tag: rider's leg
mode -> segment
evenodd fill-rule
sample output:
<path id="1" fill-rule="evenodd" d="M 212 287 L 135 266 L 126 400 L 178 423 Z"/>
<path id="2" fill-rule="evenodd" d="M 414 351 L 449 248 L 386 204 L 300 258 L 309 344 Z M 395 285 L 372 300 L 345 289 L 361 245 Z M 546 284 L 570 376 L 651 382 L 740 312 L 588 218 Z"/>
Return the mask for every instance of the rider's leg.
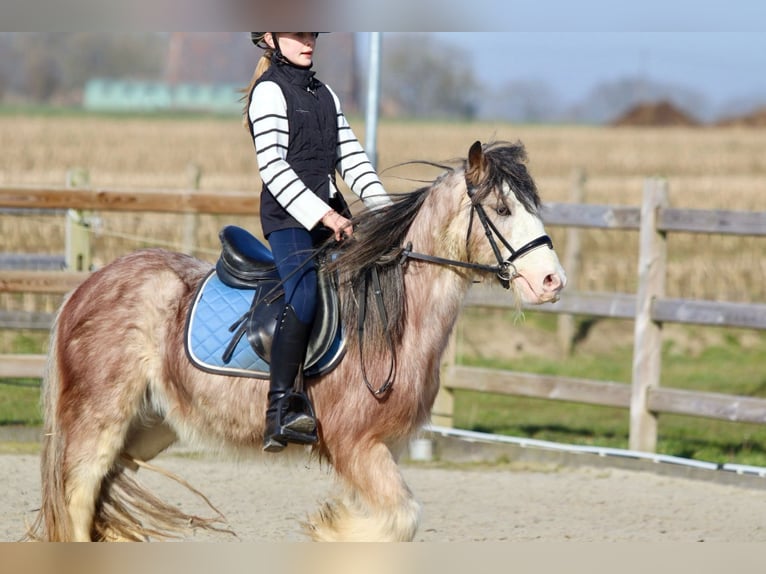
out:
<path id="1" fill-rule="evenodd" d="M 317 304 L 317 276 L 314 261 L 308 261 L 313 245 L 311 236 L 307 230 L 295 228 L 276 231 L 268 236 L 280 276 L 284 282 L 285 304 L 272 342 L 270 371 L 269 404 L 266 415 L 266 429 L 264 435 L 264 450 L 271 452 L 282 450 L 287 442 L 309 443 L 316 441 L 316 421 L 307 398 L 303 400 L 292 395 L 296 378 L 301 375 Z"/>

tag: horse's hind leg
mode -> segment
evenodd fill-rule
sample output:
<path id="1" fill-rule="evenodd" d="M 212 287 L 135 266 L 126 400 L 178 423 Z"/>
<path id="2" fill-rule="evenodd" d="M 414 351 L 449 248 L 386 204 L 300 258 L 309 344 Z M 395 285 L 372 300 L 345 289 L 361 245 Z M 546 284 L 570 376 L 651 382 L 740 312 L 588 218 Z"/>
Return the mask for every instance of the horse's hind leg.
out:
<path id="1" fill-rule="evenodd" d="M 122 369 L 118 366 L 127 363 L 114 355 L 118 351 L 111 350 L 112 356 L 106 356 L 107 368 L 93 360 L 76 363 L 70 358 L 69 364 L 77 364 L 68 373 L 69 380 L 62 383 L 60 430 L 64 441 L 63 452 L 63 488 L 66 496 L 65 503 L 71 527 L 71 538 L 75 541 L 89 541 L 95 533 L 94 527 L 102 490 L 109 481 L 111 474 L 116 470 L 133 421 L 138 413 L 142 403 L 149 373 L 144 369 Z M 103 351 L 102 356 L 109 355 L 111 351 Z"/>
<path id="2" fill-rule="evenodd" d="M 409 541 L 414 538 L 419 522 L 420 506 L 414 499 L 389 448 L 384 443 L 376 442 L 371 445 L 360 444 L 350 445 L 344 458 L 334 457 L 333 466 L 346 487 L 342 498 L 325 504 L 306 526 L 309 535 L 316 541 Z"/>
<path id="3" fill-rule="evenodd" d="M 104 481 L 112 469 L 122 447 L 127 426 L 110 425 L 86 436 L 76 434 L 69 438 L 65 453 L 66 469 L 64 479 L 72 541 L 91 541 L 97 502 Z"/>

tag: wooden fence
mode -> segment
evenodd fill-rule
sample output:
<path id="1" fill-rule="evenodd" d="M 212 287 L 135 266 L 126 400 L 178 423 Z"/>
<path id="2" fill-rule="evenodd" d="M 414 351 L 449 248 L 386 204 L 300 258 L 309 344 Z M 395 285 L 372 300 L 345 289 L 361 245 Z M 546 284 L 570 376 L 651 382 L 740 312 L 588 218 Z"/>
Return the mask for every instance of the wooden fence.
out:
<path id="1" fill-rule="evenodd" d="M 543 215 L 546 225 L 585 228 L 639 230 L 639 276 L 636 294 L 578 292 L 567 289 L 559 302 L 534 309 L 562 314 L 635 319 L 632 379 L 630 384 L 466 367 L 452 363 L 446 365 L 441 393 L 434 410 L 434 420 L 443 424 L 452 418 L 452 390 L 458 389 L 580 402 L 589 404 L 628 408 L 630 412 L 630 449 L 652 452 L 656 449 L 658 413 L 673 413 L 743 422 L 766 424 L 766 399 L 665 388 L 660 388 L 662 325 L 667 322 L 766 329 L 766 304 L 750 304 L 665 298 L 664 294 L 667 232 L 682 232 L 766 236 L 766 212 L 714 211 L 667 208 L 667 183 L 663 180 L 646 180 L 642 207 L 555 203 L 546 205 Z M 232 192 L 166 191 L 146 191 L 101 189 L 0 187 L 0 207 L 32 209 L 61 208 L 98 211 L 251 214 L 257 213 L 257 194 Z M 0 292 L 66 293 L 88 275 L 83 271 L 0 271 Z M 45 357 L 34 355 L 1 355 L 0 360 L 0 378 L 41 377 Z M 507 298 L 499 297 L 489 289 L 472 289 L 465 304 L 488 307 L 503 307 Z M 39 317 L 36 325 L 46 329 L 51 322 Z M 567 258 L 574 263 L 576 254 L 569 248 Z"/>
<path id="2" fill-rule="evenodd" d="M 766 212 L 715 211 L 667 208 L 667 182 L 660 179 L 646 180 L 641 208 L 603 205 L 547 204 L 543 215 L 546 225 L 640 231 L 637 294 L 576 292 L 566 290 L 559 302 L 534 308 L 540 311 L 611 318 L 634 319 L 634 345 L 631 384 L 467 367 L 452 363 L 446 365 L 443 380 L 444 391 L 437 401 L 434 414 L 442 424 L 448 424 L 452 413 L 451 390 L 463 389 L 626 408 L 630 410 L 630 430 L 629 445 L 632 450 L 652 452 L 656 451 L 658 414 L 663 412 L 742 422 L 766 424 L 766 399 L 665 388 L 660 387 L 662 327 L 666 322 L 766 330 L 766 305 L 666 298 L 664 293 L 666 270 L 666 235 L 670 232 L 766 236 Z M 493 307 L 513 306 L 490 291 L 477 289 L 469 292 L 466 305 Z M 568 267 L 566 260 L 576 261 L 576 251 L 565 257 L 564 268 Z"/>

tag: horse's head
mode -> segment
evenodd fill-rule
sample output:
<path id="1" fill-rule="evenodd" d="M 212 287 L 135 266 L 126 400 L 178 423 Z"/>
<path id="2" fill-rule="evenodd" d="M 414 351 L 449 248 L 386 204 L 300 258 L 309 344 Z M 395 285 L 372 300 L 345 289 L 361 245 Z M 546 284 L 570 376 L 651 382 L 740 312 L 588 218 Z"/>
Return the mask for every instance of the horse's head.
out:
<path id="1" fill-rule="evenodd" d="M 522 144 L 497 143 L 484 146 L 478 141 L 471 146 L 465 166 L 465 177 L 467 204 L 470 210 L 466 243 L 466 254 L 471 263 L 494 269 L 501 283 L 507 288 L 512 287 L 523 303 L 536 304 L 556 301 L 566 282 L 566 275 L 553 248 L 551 240 L 546 233 L 539 213 L 540 201 L 535 184 L 525 165 L 526 153 Z"/>

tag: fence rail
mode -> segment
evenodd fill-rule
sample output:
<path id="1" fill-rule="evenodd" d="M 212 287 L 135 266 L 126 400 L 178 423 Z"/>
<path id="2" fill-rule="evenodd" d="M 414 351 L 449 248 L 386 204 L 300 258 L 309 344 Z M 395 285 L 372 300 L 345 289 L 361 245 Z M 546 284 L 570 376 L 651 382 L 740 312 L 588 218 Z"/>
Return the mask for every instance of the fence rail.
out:
<path id="1" fill-rule="evenodd" d="M 684 232 L 714 234 L 757 236 L 766 236 L 766 212 L 683 209 L 664 207 L 658 210 L 656 232 Z M 546 225 L 555 225 L 569 227 L 633 230 L 641 230 L 641 207 L 562 203 L 548 203 L 543 207 L 542 215 Z"/>
<path id="2" fill-rule="evenodd" d="M 652 299 L 650 317 L 657 322 L 685 323 L 712 326 L 722 326 L 755 329 L 766 329 L 766 304 L 750 303 L 740 303 L 672 298 Z M 576 292 L 564 294 L 558 302 L 532 308 L 535 312 L 587 315 L 609 318 L 634 319 L 636 314 L 636 295 L 623 293 Z M 470 291 L 466 298 L 466 306 L 473 306 L 505 308 L 515 308 L 514 302 L 505 300 L 494 289 L 478 288 Z"/>
<path id="3" fill-rule="evenodd" d="M 639 231 L 639 280 L 636 294 L 566 291 L 558 303 L 534 309 L 559 314 L 631 319 L 635 320 L 632 380 L 627 383 L 542 375 L 466 367 L 452 363 L 446 365 L 441 393 L 433 412 L 442 423 L 451 419 L 451 391 L 459 389 L 569 401 L 624 408 L 630 411 L 630 449 L 653 452 L 656 448 L 657 414 L 664 412 L 734 421 L 766 424 L 766 399 L 691 391 L 660 387 L 662 326 L 664 322 L 766 329 L 766 305 L 665 298 L 664 291 L 667 232 L 766 236 L 766 212 L 713 211 L 667 208 L 667 184 L 662 180 L 647 180 L 641 207 L 555 203 L 545 205 L 542 216 L 547 225 L 567 226 L 571 232 L 583 227 Z M 183 213 L 253 214 L 259 212 L 256 194 L 233 192 L 204 193 L 196 190 L 134 190 L 0 187 L 0 208 L 25 209 L 72 209 L 102 211 L 153 211 Z M 89 275 L 85 271 L 0 271 L 0 292 L 66 294 Z M 41 377 L 45 358 L 35 355 L 0 355 L 0 377 Z M 468 293 L 466 306 L 504 307 L 512 304 L 489 289 L 477 288 Z M 51 315 L 42 313 L 28 319 L 28 328 L 50 328 Z M 0 313 L 0 327 L 14 327 L 24 321 L 17 314 Z"/>
<path id="4" fill-rule="evenodd" d="M 635 320 L 632 377 L 630 384 L 472 368 L 448 363 L 445 370 L 443 395 L 437 402 L 442 423 L 450 420 L 453 403 L 450 392 L 459 389 L 550 399 L 630 409 L 630 449 L 645 451 L 656 451 L 658 414 L 663 412 L 734 421 L 766 424 L 766 399 L 665 388 L 660 387 L 662 324 L 668 322 L 766 330 L 766 304 L 759 304 L 664 298 L 667 232 L 766 236 L 766 212 L 710 211 L 667 207 L 667 183 L 663 180 L 646 180 L 641 208 L 574 204 L 548 204 L 542 213 L 547 225 L 630 230 L 639 230 L 639 281 L 636 294 L 565 292 L 558 303 L 534 308 L 540 311 L 565 314 L 577 314 Z M 474 289 L 467 297 L 466 306 L 504 307 L 504 299 L 486 289 Z"/>
<path id="5" fill-rule="evenodd" d="M 229 191 L 223 192 L 207 192 L 193 189 L 141 190 L 111 189 L 107 188 L 82 188 L 66 186 L 41 188 L 0 186 L 0 207 L 17 208 L 90 210 L 97 211 L 185 213 L 230 214 L 258 214 L 260 203 L 258 193 Z"/>

